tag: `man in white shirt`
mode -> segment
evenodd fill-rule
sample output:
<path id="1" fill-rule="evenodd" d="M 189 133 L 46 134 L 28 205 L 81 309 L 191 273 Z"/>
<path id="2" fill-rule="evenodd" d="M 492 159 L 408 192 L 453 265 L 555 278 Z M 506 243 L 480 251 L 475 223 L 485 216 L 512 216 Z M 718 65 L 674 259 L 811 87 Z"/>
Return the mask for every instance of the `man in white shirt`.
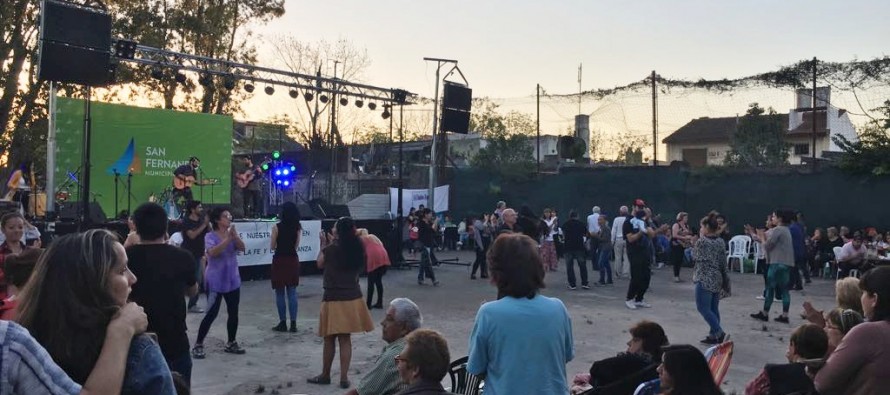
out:
<path id="1" fill-rule="evenodd" d="M 836 257 L 839 273 L 838 278 L 848 277 L 850 270 L 861 270 L 867 250 L 866 246 L 864 245 L 862 236 L 857 234 L 852 240 L 844 245 L 839 253 Z"/>
<path id="2" fill-rule="evenodd" d="M 588 246 L 589 256 L 592 262 L 592 266 L 594 270 L 600 270 L 597 266 L 598 262 L 598 243 L 591 241 L 591 237 L 599 233 L 600 231 L 600 227 L 598 223 L 598 219 L 600 215 L 601 210 L 599 206 L 594 206 L 592 209 L 592 214 L 587 217 L 588 233 L 587 237 L 588 241 Z"/>
<path id="3" fill-rule="evenodd" d="M 623 226 L 628 214 L 628 206 L 621 206 L 619 210 L 619 215 L 616 216 L 611 227 L 611 233 L 614 255 L 612 270 L 618 278 L 629 278 L 630 274 L 630 267 L 626 249 L 626 242 L 623 236 L 622 231 Z"/>

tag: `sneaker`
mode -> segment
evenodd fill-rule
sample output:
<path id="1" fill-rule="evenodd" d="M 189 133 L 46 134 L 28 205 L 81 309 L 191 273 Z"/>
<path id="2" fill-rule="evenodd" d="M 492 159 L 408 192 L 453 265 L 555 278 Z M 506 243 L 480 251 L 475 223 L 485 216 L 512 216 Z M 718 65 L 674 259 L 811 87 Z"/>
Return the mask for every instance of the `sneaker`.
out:
<path id="1" fill-rule="evenodd" d="M 191 354 L 193 359 L 204 359 L 206 356 L 204 350 L 203 345 L 197 344 L 192 348 Z"/>
<path id="2" fill-rule="evenodd" d="M 288 329 L 285 323 L 285 321 L 280 321 L 276 326 L 272 328 L 273 331 L 280 332 L 286 332 Z"/>
<path id="3" fill-rule="evenodd" d="M 780 315 L 774 319 L 775 322 L 786 323 L 786 324 L 790 322 L 788 316 L 784 316 Z"/>
<path id="4" fill-rule="evenodd" d="M 715 338 L 710 336 L 708 336 L 699 342 L 702 344 L 709 345 L 714 345 L 722 343 L 719 338 Z"/>
<path id="5" fill-rule="evenodd" d="M 663 263 L 658 263 L 657 265 L 657 269 L 661 269 L 666 265 Z"/>
<path id="6" fill-rule="evenodd" d="M 759 295 L 755 297 L 755 299 L 760 300 L 765 300 L 765 296 L 761 295 Z"/>
<path id="7" fill-rule="evenodd" d="M 681 283 L 682 281 L 679 277 L 675 277 L 674 280 L 675 283 Z"/>
<path id="8" fill-rule="evenodd" d="M 587 290 L 591 289 L 590 288 L 590 286 L 588 285 L 582 285 L 581 288 Z"/>
<path id="9" fill-rule="evenodd" d="M 475 280 L 477 277 L 475 275 L 471 275 L 470 278 L 471 280 Z"/>
<path id="10" fill-rule="evenodd" d="M 438 284 L 440 284 L 438 280 L 434 280 L 433 282 L 433 286 L 437 286 L 436 287 L 440 285 Z"/>
<path id="11" fill-rule="evenodd" d="M 572 290 L 576 290 L 576 287 L 572 285 L 568 285 L 567 288 L 567 289 Z"/>
<path id="12" fill-rule="evenodd" d="M 635 305 L 639 308 L 649 308 L 653 307 L 648 303 L 644 301 L 638 301 L 640 302 L 635 302 Z"/>
<path id="13" fill-rule="evenodd" d="M 768 316 L 766 315 L 761 311 L 758 312 L 753 314 L 750 314 L 750 317 L 756 319 L 766 322 L 770 321 L 769 320 Z"/>
<path id="14" fill-rule="evenodd" d="M 628 309 L 635 310 L 638 308 L 636 304 L 635 304 L 633 300 L 627 300 L 625 303 L 625 304 Z"/>
<path id="15" fill-rule="evenodd" d="M 194 306 L 189 307 L 188 312 L 191 313 L 198 313 L 198 314 L 206 312 L 203 309 L 197 305 L 192 305 Z"/>
<path id="16" fill-rule="evenodd" d="M 290 323 L 290 325 L 289 332 L 294 333 L 298 332 L 297 331 L 296 321 L 292 320 Z"/>
<path id="17" fill-rule="evenodd" d="M 423 280 L 419 280 L 417 281 L 418 285 L 424 285 L 424 281 Z"/>
<path id="18" fill-rule="evenodd" d="M 606 283 L 602 281 L 599 281 L 595 283 L 596 285 L 601 286 L 605 286 L 606 284 Z"/>
<path id="19" fill-rule="evenodd" d="M 224 352 L 234 354 L 244 354 L 247 352 L 242 348 L 241 348 L 237 341 L 232 341 L 234 342 L 229 342 L 224 349 Z"/>

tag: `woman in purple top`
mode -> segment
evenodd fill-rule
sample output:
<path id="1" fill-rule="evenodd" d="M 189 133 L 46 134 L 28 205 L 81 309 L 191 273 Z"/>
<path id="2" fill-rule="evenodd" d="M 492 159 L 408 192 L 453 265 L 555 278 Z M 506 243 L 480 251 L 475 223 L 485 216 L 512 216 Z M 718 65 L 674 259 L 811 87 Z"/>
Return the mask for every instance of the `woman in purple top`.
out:
<path id="1" fill-rule="evenodd" d="M 228 339 L 224 352 L 235 354 L 244 354 L 245 352 L 235 340 L 237 332 L 241 281 L 238 269 L 237 256 L 237 251 L 245 251 L 245 245 L 232 223 L 232 216 L 226 208 L 216 207 L 209 212 L 209 219 L 213 231 L 206 234 L 205 239 L 205 246 L 207 257 L 207 267 L 205 271 L 205 285 L 208 295 L 208 302 L 209 308 L 199 327 L 197 339 L 192 351 L 192 358 L 201 359 L 205 358 L 203 346 L 203 341 L 217 316 L 223 299 L 226 303 L 228 317 L 227 322 Z"/>

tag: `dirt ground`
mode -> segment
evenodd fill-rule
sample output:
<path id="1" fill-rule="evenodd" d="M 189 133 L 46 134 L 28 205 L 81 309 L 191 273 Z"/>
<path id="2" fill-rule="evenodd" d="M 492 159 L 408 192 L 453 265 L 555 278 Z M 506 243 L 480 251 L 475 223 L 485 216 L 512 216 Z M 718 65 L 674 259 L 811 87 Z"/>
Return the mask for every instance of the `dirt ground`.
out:
<path id="1" fill-rule="evenodd" d="M 274 295 L 268 280 L 245 282 L 242 288 L 238 340 L 247 351 L 246 355 L 230 355 L 222 352 L 225 339 L 225 309 L 222 309 L 205 342 L 207 359 L 194 361 L 192 388 L 194 394 L 341 394 L 345 392 L 335 385 L 318 386 L 306 383 L 306 379 L 321 372 L 322 341 L 316 334 L 319 307 L 322 293 L 320 276 L 302 277 L 298 290 L 299 306 L 298 333 L 277 333 L 270 329 L 278 323 Z M 568 290 L 564 263 L 560 262 L 559 272 L 547 274 L 545 295 L 559 298 L 566 304 L 572 318 L 576 358 L 567 365 L 568 380 L 576 373 L 587 372 L 593 361 L 612 356 L 626 348 L 627 330 L 636 320 L 647 319 L 661 323 L 673 344 L 689 343 L 706 349 L 697 342 L 707 334 L 707 326 L 695 308 L 691 269 L 683 268 L 683 283 L 673 283 L 670 267 L 654 271 L 650 290 L 646 299 L 654 306 L 650 309 L 628 310 L 623 303 L 628 281 L 616 280 L 614 286 L 594 287 L 589 290 Z M 791 324 L 762 323 L 747 316 L 760 309 L 762 302 L 754 298 L 762 291 L 762 277 L 758 275 L 733 273 L 733 296 L 722 301 L 720 307 L 723 327 L 735 343 L 734 358 L 722 388 L 727 393 L 744 393 L 744 386 L 768 362 L 783 362 L 791 330 L 804 321 L 799 317 L 803 300 L 810 300 L 818 310 L 834 305 L 833 281 L 817 279 L 802 292 L 792 291 Z M 452 360 L 466 355 L 468 338 L 479 304 L 496 298 L 496 289 L 484 280 L 469 280 L 469 267 L 446 263 L 434 269 L 441 286 L 416 284 L 416 270 L 390 270 L 384 278 L 385 303 L 396 297 L 408 297 L 418 304 L 423 314 L 425 327 L 440 331 L 448 339 Z M 378 325 L 372 333 L 353 335 L 353 354 L 349 377 L 355 384 L 372 365 L 384 345 Z M 471 262 L 474 256 L 472 252 L 439 252 L 439 259 L 458 258 L 460 263 Z M 189 314 L 187 319 L 192 343 L 203 314 Z M 331 371 L 335 384 L 339 374 L 338 356 Z M 384 310 L 372 310 L 372 316 L 378 324 L 384 314 Z M 779 303 L 773 305 L 773 317 L 782 309 Z M 449 385 L 447 375 L 444 384 Z"/>

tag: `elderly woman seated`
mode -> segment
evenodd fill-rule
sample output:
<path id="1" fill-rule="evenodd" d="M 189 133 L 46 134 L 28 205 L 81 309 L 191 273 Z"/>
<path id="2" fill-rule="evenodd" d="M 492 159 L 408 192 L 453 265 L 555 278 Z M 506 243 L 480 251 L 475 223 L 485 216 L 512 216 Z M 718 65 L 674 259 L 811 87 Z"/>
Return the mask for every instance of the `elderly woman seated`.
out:
<path id="1" fill-rule="evenodd" d="M 409 386 L 399 395 L 418 395 L 451 394 L 442 387 L 441 382 L 448 371 L 450 363 L 450 355 L 447 342 L 440 333 L 432 330 L 418 329 L 407 335 L 405 348 L 396 358 L 400 379 Z"/>
<path id="2" fill-rule="evenodd" d="M 863 313 L 861 301 L 861 292 L 859 288 L 859 279 L 854 277 L 847 277 L 836 281 L 835 285 L 836 295 L 836 307 L 845 310 L 849 309 L 857 312 L 861 315 Z M 826 326 L 825 317 L 824 313 L 815 309 L 809 301 L 803 302 L 803 311 L 800 316 L 814 324 L 824 327 Z"/>

